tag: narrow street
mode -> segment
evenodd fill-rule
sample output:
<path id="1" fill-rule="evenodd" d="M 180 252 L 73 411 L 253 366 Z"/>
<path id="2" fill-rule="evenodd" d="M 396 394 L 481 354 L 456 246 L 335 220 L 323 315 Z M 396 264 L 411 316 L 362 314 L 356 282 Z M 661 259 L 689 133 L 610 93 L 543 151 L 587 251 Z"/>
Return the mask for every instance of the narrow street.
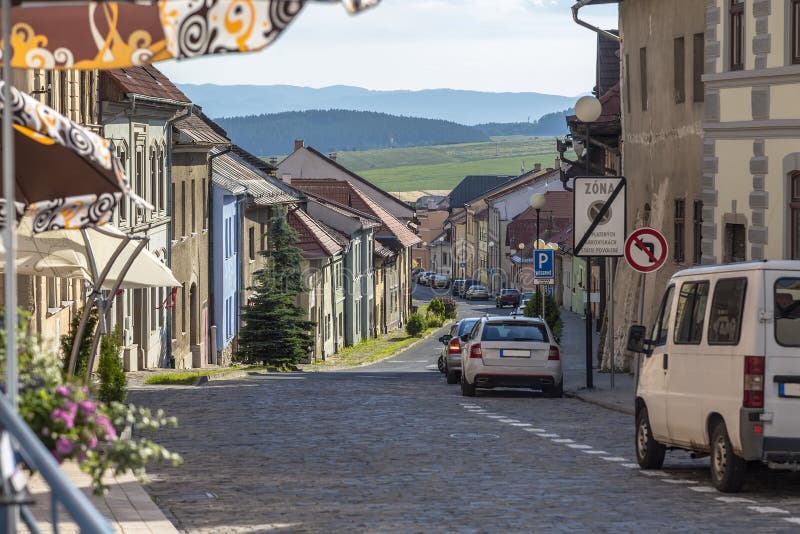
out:
<path id="1" fill-rule="evenodd" d="M 180 419 L 180 429 L 162 432 L 158 441 L 183 455 L 185 462 L 180 468 L 153 467 L 146 489 L 178 528 L 190 532 L 396 532 L 670 531 L 793 532 L 800 528 L 800 476 L 756 469 L 742 493 L 724 496 L 710 485 L 707 459 L 692 460 L 686 453 L 669 453 L 663 471 L 642 472 L 634 462 L 632 417 L 571 398 L 547 399 L 534 392 L 506 390 L 480 393 L 476 398 L 462 398 L 458 386 L 448 386 L 435 366 L 441 345 L 433 337 L 394 358 L 370 366 L 341 372 L 255 376 L 248 379 L 212 382 L 202 387 L 145 387 L 129 392 L 132 403 L 162 408 Z M 582 323 L 574 318 L 567 321 L 562 354 L 568 376 L 583 372 Z M 475 316 L 496 311 L 488 302 L 460 303 L 460 316 Z M 430 297 L 426 290 L 418 287 L 418 298 Z"/>

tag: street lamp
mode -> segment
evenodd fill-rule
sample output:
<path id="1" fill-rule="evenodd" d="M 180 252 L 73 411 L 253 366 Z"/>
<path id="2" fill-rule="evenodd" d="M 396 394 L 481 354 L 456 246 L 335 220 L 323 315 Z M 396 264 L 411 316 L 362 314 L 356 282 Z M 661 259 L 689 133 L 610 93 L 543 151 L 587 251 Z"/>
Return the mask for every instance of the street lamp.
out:
<path id="1" fill-rule="evenodd" d="M 586 176 L 591 176 L 590 161 L 591 154 L 590 143 L 590 124 L 596 121 L 602 113 L 602 105 L 596 97 L 586 95 L 577 101 L 575 107 L 576 116 L 585 126 L 586 132 L 583 149 L 586 165 Z M 586 294 L 585 317 L 586 323 L 585 327 L 586 333 L 586 389 L 593 389 L 593 374 L 592 329 L 591 324 L 592 320 L 591 305 L 591 256 L 586 256 L 586 281 L 585 290 Z"/>
<path id="2" fill-rule="evenodd" d="M 540 239 L 540 210 L 546 206 L 546 198 L 544 194 L 538 193 L 531 196 L 531 205 L 536 211 L 536 240 L 534 244 L 534 249 L 543 248 L 543 243 Z M 540 299 L 540 308 L 542 311 L 542 317 L 544 317 L 544 295 L 541 293 L 538 285 L 536 289 Z"/>

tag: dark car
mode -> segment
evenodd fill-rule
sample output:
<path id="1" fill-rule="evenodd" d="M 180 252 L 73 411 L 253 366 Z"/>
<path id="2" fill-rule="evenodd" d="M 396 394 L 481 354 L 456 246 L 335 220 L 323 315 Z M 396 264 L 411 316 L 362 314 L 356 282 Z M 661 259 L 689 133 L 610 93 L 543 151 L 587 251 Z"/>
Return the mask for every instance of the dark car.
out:
<path id="1" fill-rule="evenodd" d="M 452 281 L 451 290 L 451 294 L 456 296 L 460 294 L 460 290 L 463 285 L 465 281 L 464 279 L 456 279 Z"/>
<path id="2" fill-rule="evenodd" d="M 466 296 L 466 292 L 474 285 L 478 285 L 481 283 L 477 280 L 473 279 L 465 279 L 463 283 L 459 289 L 459 296 L 464 297 Z"/>
<path id="3" fill-rule="evenodd" d="M 501 308 L 507 306 L 511 306 L 515 308 L 519 306 L 521 298 L 521 293 L 516 289 L 506 288 L 501 290 L 501 293 L 496 296 L 496 307 Z"/>

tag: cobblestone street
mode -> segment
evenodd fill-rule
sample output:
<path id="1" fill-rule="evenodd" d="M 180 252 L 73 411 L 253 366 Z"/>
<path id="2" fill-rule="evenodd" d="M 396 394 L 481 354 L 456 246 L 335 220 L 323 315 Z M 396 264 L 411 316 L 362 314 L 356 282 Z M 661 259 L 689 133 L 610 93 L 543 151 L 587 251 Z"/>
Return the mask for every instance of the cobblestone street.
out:
<path id="1" fill-rule="evenodd" d="M 573 399 L 546 399 L 533 392 L 509 391 L 483 392 L 471 400 L 461 396 L 458 386 L 448 386 L 434 367 L 440 346 L 433 338 L 392 359 L 349 372 L 256 376 L 239 380 L 213 382 L 203 387 L 145 387 L 130 392 L 132 402 L 163 408 L 180 419 L 180 429 L 163 432 L 159 440 L 185 457 L 181 468 L 153 467 L 147 490 L 177 527 L 188 532 L 443 532 L 623 531 L 694 532 L 705 531 L 792 532 L 800 528 L 800 476 L 758 470 L 740 495 L 722 495 L 710 486 L 707 459 L 693 460 L 685 453 L 668 453 L 664 471 L 642 473 L 634 463 L 632 417 Z M 463 314 L 483 313 L 485 303 L 461 308 Z M 583 354 L 564 354 L 566 369 Z"/>

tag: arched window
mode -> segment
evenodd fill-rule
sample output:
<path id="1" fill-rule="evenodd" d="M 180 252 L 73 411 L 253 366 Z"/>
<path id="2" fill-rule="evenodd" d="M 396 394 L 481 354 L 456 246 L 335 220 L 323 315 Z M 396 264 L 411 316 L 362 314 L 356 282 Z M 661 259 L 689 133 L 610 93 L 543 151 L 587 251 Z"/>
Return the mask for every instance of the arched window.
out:
<path id="1" fill-rule="evenodd" d="M 789 230 L 790 246 L 790 259 L 800 259 L 800 171 L 794 171 L 789 176 L 789 218 L 790 226 Z"/>
<path id="2" fill-rule="evenodd" d="M 165 192 L 167 185 L 167 178 L 165 174 L 165 158 L 166 148 L 164 144 L 162 144 L 158 154 L 158 209 L 163 212 L 167 210 L 165 196 Z"/>
<path id="3" fill-rule="evenodd" d="M 150 153 L 149 165 L 150 167 L 150 187 L 147 195 L 142 195 L 149 200 L 154 207 L 154 211 L 158 211 L 159 207 L 157 201 L 158 179 L 158 175 L 157 154 L 155 148 L 151 148 Z"/>
<path id="4" fill-rule="evenodd" d="M 123 141 L 117 145 L 116 149 L 118 158 L 122 167 L 123 174 L 127 176 L 130 181 L 130 177 L 128 171 L 129 167 L 128 162 L 128 151 L 127 144 Z M 118 209 L 119 219 L 121 221 L 127 221 L 128 217 L 128 200 L 124 195 L 120 200 Z"/>

